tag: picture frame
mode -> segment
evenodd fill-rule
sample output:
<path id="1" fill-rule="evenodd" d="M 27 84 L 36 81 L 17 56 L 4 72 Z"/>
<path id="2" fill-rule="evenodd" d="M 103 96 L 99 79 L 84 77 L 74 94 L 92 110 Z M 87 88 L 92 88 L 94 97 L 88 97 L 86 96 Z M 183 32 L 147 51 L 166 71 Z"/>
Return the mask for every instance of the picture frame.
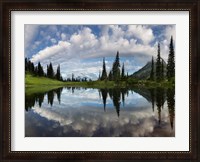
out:
<path id="1" fill-rule="evenodd" d="M 72 1 L 73 0 L 65 1 L 33 1 L 22 1 L 19 0 L 15 1 L 2 1 L 0 10 L 2 19 L 1 24 L 1 56 L 0 62 L 1 68 L 1 101 L 0 99 L 1 107 L 1 120 L 0 124 L 2 132 L 0 135 L 2 149 L 1 152 L 1 160 L 45 160 L 53 161 L 58 160 L 133 160 L 168 160 L 187 160 L 189 161 L 194 160 L 199 161 L 199 138 L 198 140 L 200 122 L 198 111 L 199 113 L 199 80 L 198 75 L 200 66 L 198 66 L 200 49 L 200 33 L 198 29 L 200 28 L 200 4 L 199 0 L 184 1 L 178 0 L 166 0 L 168 1 L 156 0 L 149 1 L 143 0 L 140 1 L 134 0 L 117 1 L 113 0 L 106 2 L 93 0 L 89 1 L 82 0 Z M 11 61 L 12 57 L 11 50 L 11 39 L 12 35 L 11 30 L 11 12 L 13 11 L 73 11 L 147 11 L 188 11 L 190 16 L 189 49 L 190 54 L 189 58 L 190 70 L 189 86 L 190 110 L 189 115 L 190 123 L 189 127 L 190 133 L 190 140 L 189 138 L 190 147 L 190 151 L 91 151 L 25 151 L 11 151 L 11 139 L 12 133 L 10 124 L 12 119 L 11 116 L 11 95 L 12 91 L 11 86 L 12 81 L 11 72 Z"/>

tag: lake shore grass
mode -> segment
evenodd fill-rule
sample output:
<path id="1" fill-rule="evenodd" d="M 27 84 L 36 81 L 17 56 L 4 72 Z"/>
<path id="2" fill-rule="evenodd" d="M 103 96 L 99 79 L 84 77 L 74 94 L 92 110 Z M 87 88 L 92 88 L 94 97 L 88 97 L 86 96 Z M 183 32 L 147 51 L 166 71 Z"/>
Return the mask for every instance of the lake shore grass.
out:
<path id="1" fill-rule="evenodd" d="M 34 89 L 31 91 L 45 91 L 58 88 L 61 87 L 75 87 L 94 88 L 120 88 L 135 87 L 155 88 L 160 87 L 169 88 L 174 87 L 174 83 L 166 81 L 160 82 L 159 83 L 154 81 L 144 80 L 136 80 L 131 78 L 126 81 L 121 81 L 118 83 L 113 82 L 115 81 L 98 81 L 78 82 L 64 82 L 44 77 L 40 77 L 34 76 L 30 74 L 26 74 L 25 85 L 25 87 L 29 89 Z"/>

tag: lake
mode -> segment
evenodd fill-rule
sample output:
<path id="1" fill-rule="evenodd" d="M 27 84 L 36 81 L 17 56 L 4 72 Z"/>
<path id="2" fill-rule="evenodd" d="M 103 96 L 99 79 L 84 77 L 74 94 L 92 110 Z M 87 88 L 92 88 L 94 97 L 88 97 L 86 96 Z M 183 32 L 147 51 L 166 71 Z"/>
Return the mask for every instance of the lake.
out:
<path id="1" fill-rule="evenodd" d="M 121 88 L 101 89 L 69 87 L 63 87 L 43 92 L 32 91 L 26 88 L 25 103 L 25 136 L 28 137 L 175 137 L 175 89 L 151 88 L 152 89 L 139 88 Z"/>

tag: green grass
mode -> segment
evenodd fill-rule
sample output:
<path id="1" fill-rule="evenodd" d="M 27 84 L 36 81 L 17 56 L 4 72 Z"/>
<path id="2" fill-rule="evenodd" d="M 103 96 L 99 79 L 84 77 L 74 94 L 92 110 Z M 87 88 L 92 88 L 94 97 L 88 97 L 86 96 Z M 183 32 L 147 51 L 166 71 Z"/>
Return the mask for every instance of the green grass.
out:
<path id="1" fill-rule="evenodd" d="M 54 89 L 56 89 L 60 87 L 63 87 L 63 82 L 51 79 L 44 77 L 40 77 L 34 76 L 30 74 L 26 74 L 25 77 L 25 94 L 27 95 L 31 95 L 37 93 L 44 93 Z"/>
<path id="2" fill-rule="evenodd" d="M 153 81 L 149 80 L 140 80 L 132 78 L 129 78 L 127 82 L 128 86 L 139 87 L 154 88 L 160 87 L 163 88 L 168 88 L 173 87 L 175 86 L 175 82 L 174 81 L 170 81 L 164 80 L 160 82 Z"/>
<path id="3" fill-rule="evenodd" d="M 46 85 L 50 86 L 48 85 L 63 85 L 63 82 L 57 80 L 51 79 L 44 77 L 37 77 L 30 74 L 26 74 L 25 78 L 25 82 L 26 86 L 33 86 L 38 85 L 42 86 Z"/>
<path id="4" fill-rule="evenodd" d="M 33 88 L 39 91 L 43 91 L 44 88 L 44 91 L 53 87 L 59 87 L 63 86 L 66 87 L 68 86 L 92 88 L 107 88 L 116 86 L 116 84 L 112 81 L 107 81 L 109 82 L 104 81 L 100 81 L 82 82 L 66 82 L 58 81 L 53 79 L 45 78 L 47 77 L 42 77 L 34 76 L 30 74 L 26 74 L 25 77 L 25 82 L 26 88 L 28 88 L 35 87 Z"/>

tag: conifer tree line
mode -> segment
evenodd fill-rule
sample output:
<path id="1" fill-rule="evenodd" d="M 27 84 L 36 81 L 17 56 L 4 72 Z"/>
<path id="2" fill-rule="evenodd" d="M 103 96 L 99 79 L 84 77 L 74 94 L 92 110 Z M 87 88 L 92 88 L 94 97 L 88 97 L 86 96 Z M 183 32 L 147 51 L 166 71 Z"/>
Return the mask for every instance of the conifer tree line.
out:
<path id="1" fill-rule="evenodd" d="M 63 80 L 60 70 L 60 65 L 58 65 L 56 72 L 56 73 L 54 72 L 52 63 L 50 62 L 49 66 L 48 64 L 47 67 L 47 72 L 45 73 L 43 69 L 43 67 L 42 67 L 40 62 L 38 62 L 37 66 L 34 66 L 34 62 L 33 64 L 28 58 L 25 58 L 25 72 L 30 72 L 30 73 L 40 77 L 47 77 L 52 79 L 56 79 L 60 81 L 64 81 Z"/>
<path id="2" fill-rule="evenodd" d="M 110 81 L 114 81 L 118 83 L 120 81 L 125 80 L 128 76 L 128 72 L 126 76 L 125 74 L 125 69 L 124 62 L 121 69 L 119 68 L 121 67 L 120 63 L 119 52 L 117 51 L 116 57 L 113 63 L 113 64 L 112 68 L 108 74 L 107 76 L 106 66 L 105 59 L 106 58 L 103 58 L 103 62 L 102 73 L 99 73 L 99 80 L 103 80 L 108 81 L 106 80 Z"/>
<path id="3" fill-rule="evenodd" d="M 173 37 L 171 36 L 169 48 L 169 53 L 168 58 L 166 71 L 167 71 L 165 76 L 164 67 L 164 61 L 161 57 L 160 50 L 160 45 L 158 42 L 157 56 L 156 63 L 154 63 L 154 58 L 152 57 L 151 65 L 150 80 L 154 81 L 155 80 L 159 82 L 165 80 L 166 77 L 168 81 L 173 80 L 175 77 L 175 58 L 174 60 L 175 55 L 173 41 Z"/>
<path id="4" fill-rule="evenodd" d="M 80 78 L 82 77 L 75 77 L 75 76 L 72 72 L 72 74 L 71 78 L 63 79 L 60 71 L 60 65 L 57 66 L 56 72 L 54 72 L 53 66 L 51 62 L 47 65 L 47 68 L 46 73 L 44 72 L 43 67 L 42 67 L 40 62 L 38 62 L 37 66 L 34 66 L 34 65 L 31 61 L 26 58 L 25 59 L 25 71 L 30 73 L 36 76 L 42 77 L 46 77 L 51 79 L 55 79 L 60 81 L 77 82 L 84 82 L 91 81 L 91 79 L 89 79 L 86 77 Z"/>
<path id="5" fill-rule="evenodd" d="M 166 75 L 165 73 L 164 60 L 161 56 L 160 47 L 160 43 L 158 43 L 157 55 L 156 62 L 154 62 L 154 58 L 152 56 L 151 64 L 151 68 L 149 80 L 150 78 L 150 80 L 159 82 L 164 80 L 167 78 L 168 81 L 172 80 L 175 76 L 175 68 L 174 51 L 173 38 L 171 35 L 171 38 L 169 48 L 168 63 L 167 61 Z M 112 69 L 111 69 L 109 73 L 107 73 L 106 68 L 105 58 L 103 58 L 103 62 L 102 73 L 99 73 L 99 80 L 105 80 L 114 81 L 118 83 L 120 81 L 126 80 L 128 77 L 128 72 L 126 76 L 125 73 L 125 71 L 124 62 L 121 69 L 119 68 L 121 67 L 120 64 L 119 52 L 117 51 L 116 57 L 113 63 Z"/>

